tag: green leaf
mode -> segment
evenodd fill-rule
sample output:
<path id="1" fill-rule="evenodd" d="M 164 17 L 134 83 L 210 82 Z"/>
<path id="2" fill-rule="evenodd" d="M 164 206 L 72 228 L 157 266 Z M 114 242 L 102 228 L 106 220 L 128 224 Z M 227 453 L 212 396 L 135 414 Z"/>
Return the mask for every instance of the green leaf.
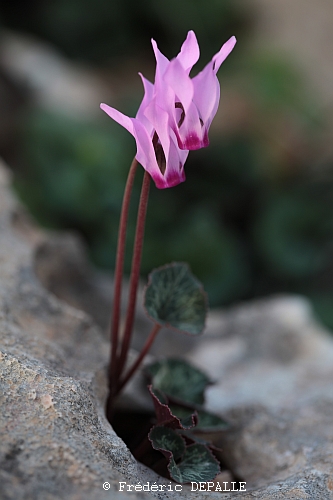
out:
<path id="1" fill-rule="evenodd" d="M 168 400 L 164 393 L 158 389 L 153 387 L 152 385 L 149 385 L 148 388 L 150 392 L 154 399 L 157 399 L 159 404 L 164 405 L 168 405 Z"/>
<path id="2" fill-rule="evenodd" d="M 195 430 L 202 432 L 216 432 L 220 431 L 225 430 L 229 427 L 229 423 L 225 420 L 218 416 L 204 410 L 199 409 L 201 410 L 197 410 L 198 418 L 198 423 Z"/>
<path id="3" fill-rule="evenodd" d="M 197 412 L 196 410 L 190 409 L 176 405 L 170 405 L 170 410 L 172 414 L 176 416 L 179 420 L 183 428 L 188 429 L 193 427 L 197 425 L 198 421 Z"/>
<path id="4" fill-rule="evenodd" d="M 171 478 L 180 483 L 186 483 L 191 481 L 196 482 L 201 482 L 210 481 L 214 479 L 220 471 L 219 463 L 208 448 L 202 444 L 194 444 L 186 447 L 184 439 L 175 431 L 167 427 L 159 426 L 155 426 L 150 432 L 148 437 L 154 449 L 159 450 L 169 461 L 168 468 Z"/>
<path id="5" fill-rule="evenodd" d="M 206 432 L 216 432 L 227 429 L 230 424 L 223 419 L 216 415 L 201 409 L 196 408 L 197 420 L 195 431 Z M 190 426 L 185 424 L 190 418 L 193 414 L 193 410 L 177 405 L 171 404 L 170 407 L 171 413 L 177 417 L 181 422 L 183 426 L 189 428 Z"/>
<path id="6" fill-rule="evenodd" d="M 185 418 L 179 418 L 178 415 L 173 414 L 173 413 L 168 405 L 168 400 L 162 392 L 155 388 L 154 389 L 151 384 L 148 388 L 152 397 L 157 418 L 157 425 L 163 425 L 173 429 L 188 429 L 192 428 L 196 426 L 198 421 L 197 417 L 197 413 L 192 411 L 187 411 Z"/>
<path id="7" fill-rule="evenodd" d="M 202 372 L 185 361 L 170 358 L 165 360 L 156 362 L 149 365 L 145 368 L 146 371 L 151 378 L 153 387 L 161 391 L 169 397 L 177 401 L 197 405 L 202 405 L 204 401 L 204 393 L 205 389 L 211 382 L 209 378 Z"/>
<path id="8" fill-rule="evenodd" d="M 195 444 L 186 448 L 185 452 L 180 463 L 177 465 L 173 457 L 171 459 L 168 467 L 170 475 L 174 480 L 180 483 L 195 482 L 204 482 L 213 480 L 220 471 L 220 468 L 218 462 L 210 451 L 202 444 Z"/>
<path id="9" fill-rule="evenodd" d="M 193 442 L 190 444 L 194 443 L 201 444 L 206 446 L 209 448 L 217 449 L 211 442 L 200 437 L 199 437 L 190 430 L 184 430 L 181 429 L 177 430 L 177 433 L 189 440 Z"/>
<path id="10" fill-rule="evenodd" d="M 193 276 L 187 264 L 183 263 L 172 263 L 154 270 L 149 276 L 148 284 L 145 291 L 144 304 L 147 313 L 153 321 L 165 326 L 174 328 L 189 334 L 196 335 L 202 333 L 205 325 L 205 321 L 207 310 L 207 298 L 201 283 Z"/>
<path id="11" fill-rule="evenodd" d="M 153 448 L 162 452 L 166 456 L 170 459 L 172 456 L 174 460 L 178 460 L 184 454 L 185 450 L 185 442 L 183 438 L 170 428 L 162 426 L 155 426 L 150 432 L 148 436 L 152 444 Z"/>

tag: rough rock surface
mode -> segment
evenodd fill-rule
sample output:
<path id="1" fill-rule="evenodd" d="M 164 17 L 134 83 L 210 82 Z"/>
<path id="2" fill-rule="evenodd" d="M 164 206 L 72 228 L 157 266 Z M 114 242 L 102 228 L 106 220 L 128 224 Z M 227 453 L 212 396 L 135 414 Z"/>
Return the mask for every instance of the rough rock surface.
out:
<path id="1" fill-rule="evenodd" d="M 224 461 L 238 477 L 245 478 L 249 487 L 255 488 L 251 498 L 270 498 L 325 499 L 333 498 L 333 438 L 332 425 L 333 403 L 333 337 L 314 321 L 309 305 L 305 300 L 297 297 L 281 297 L 239 306 L 222 315 L 220 335 L 212 334 L 201 347 L 192 350 L 190 358 L 207 371 L 218 382 L 208 390 L 207 405 L 213 411 L 224 414 L 232 423 L 233 429 L 219 438 L 219 445 L 223 448 Z"/>
<path id="2" fill-rule="evenodd" d="M 136 462 L 122 441 L 116 435 L 104 417 L 105 374 L 109 343 L 103 331 L 107 325 L 110 284 L 94 274 L 87 265 L 79 245 L 70 237 L 47 236 L 33 227 L 9 191 L 7 172 L 0 169 L 0 499 L 74 500 L 121 498 L 220 498 L 221 493 L 193 492 L 186 486 L 181 493 L 119 493 L 119 480 L 134 484 L 149 481 L 166 482 Z M 218 382 L 208 390 L 207 407 L 229 418 L 231 429 L 218 437 L 225 462 L 239 479 L 247 482 L 247 491 L 243 493 L 225 493 L 222 498 L 261 499 L 333 499 L 333 438 L 332 425 L 333 403 L 333 340 L 312 318 L 308 302 L 296 297 L 277 297 L 211 313 L 206 332 L 200 340 L 177 335 L 164 331 L 154 349 L 169 355 L 186 351 L 189 359 L 206 370 Z M 136 343 L 145 332 L 146 319 L 139 310 L 139 332 Z M 110 482 L 110 490 L 104 491 L 101 484 Z"/>
<path id="3" fill-rule="evenodd" d="M 99 329 L 87 314 L 60 301 L 41 286 L 34 273 L 34 254 L 39 245 L 43 244 L 44 236 L 29 224 L 14 200 L 7 186 L 8 174 L 2 167 L 0 171 L 0 412 L 0 499 L 7 499 L 107 499 L 116 497 L 120 481 L 137 482 L 150 476 L 134 459 L 123 442 L 114 432 L 104 417 L 103 406 L 105 395 L 105 383 L 103 373 L 107 358 L 108 346 Z M 102 485 L 107 480 L 111 486 L 110 491 L 104 491 Z M 127 494 L 120 494 L 122 499 L 128 499 Z M 103 382 L 97 385 L 98 378 Z"/>

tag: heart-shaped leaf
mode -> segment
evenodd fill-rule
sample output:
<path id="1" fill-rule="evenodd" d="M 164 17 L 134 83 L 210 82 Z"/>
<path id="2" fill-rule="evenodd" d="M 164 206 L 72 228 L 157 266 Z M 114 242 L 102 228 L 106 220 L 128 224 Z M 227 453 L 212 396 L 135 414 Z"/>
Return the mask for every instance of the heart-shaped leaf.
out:
<path id="1" fill-rule="evenodd" d="M 148 437 L 154 449 L 159 450 L 169 461 L 168 468 L 171 478 L 180 483 L 195 482 L 204 482 L 213 480 L 221 470 L 218 462 L 209 449 L 204 444 L 193 444 L 186 447 L 184 439 L 176 432 L 168 427 L 160 426 L 155 426 L 150 432 Z"/>
<path id="2" fill-rule="evenodd" d="M 213 455 L 207 448 L 207 447 L 201 444 L 194 444 L 187 447 L 180 463 L 176 464 L 175 459 L 171 457 L 168 468 L 170 475 L 174 480 L 180 483 L 197 482 L 203 482 L 212 481 L 220 471 L 219 463 L 218 462 Z"/>
<path id="3" fill-rule="evenodd" d="M 201 283 L 192 274 L 187 264 L 183 263 L 172 263 L 156 269 L 149 276 L 148 284 L 145 290 L 144 306 L 148 314 L 154 322 L 164 326 L 172 327 L 183 332 L 194 335 L 201 334 L 204 328 L 207 309 L 207 298 Z"/>
<path id="4" fill-rule="evenodd" d="M 195 431 L 202 432 L 217 432 L 225 430 L 229 427 L 229 423 L 220 417 L 216 415 L 199 408 L 197 406 L 195 412 L 197 425 L 196 423 Z M 169 406 L 170 412 L 182 422 L 186 423 L 190 418 L 193 414 L 193 409 L 191 410 L 185 407 L 179 405 L 171 404 Z M 190 428 L 190 426 L 183 425 L 184 428 Z"/>
<path id="5" fill-rule="evenodd" d="M 204 401 L 204 392 L 206 387 L 211 384 L 210 379 L 202 372 L 185 361 L 170 358 L 168 359 L 156 362 L 149 365 L 145 368 L 146 373 L 151 377 L 153 388 L 161 391 L 173 400 L 190 404 L 198 405 L 202 405 Z"/>
<path id="6" fill-rule="evenodd" d="M 167 399 L 163 393 L 151 385 L 148 388 L 153 399 L 154 406 L 157 419 L 157 424 L 166 426 L 173 429 L 188 429 L 192 428 L 196 426 L 198 421 L 196 411 L 189 411 L 189 409 L 184 417 L 179 417 L 173 413 L 168 405 Z"/>
<path id="7" fill-rule="evenodd" d="M 162 452 L 169 460 L 172 456 L 174 460 L 179 460 L 184 453 L 186 448 L 184 439 L 178 434 L 170 428 L 162 426 L 155 426 L 150 432 L 148 436 L 152 444 L 153 448 Z"/>

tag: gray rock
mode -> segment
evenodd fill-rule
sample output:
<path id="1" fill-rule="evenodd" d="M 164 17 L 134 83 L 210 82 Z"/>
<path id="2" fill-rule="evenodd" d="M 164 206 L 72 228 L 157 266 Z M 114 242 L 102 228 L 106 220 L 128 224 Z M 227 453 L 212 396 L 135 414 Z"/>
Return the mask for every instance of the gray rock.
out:
<path id="1" fill-rule="evenodd" d="M 28 499 L 36 500 L 133 498 L 220 498 L 220 493 L 196 491 L 185 485 L 179 493 L 119 492 L 119 481 L 135 484 L 148 482 L 168 485 L 169 481 L 159 477 L 136 462 L 122 440 L 116 435 L 104 416 L 104 405 L 106 394 L 106 368 L 109 346 L 106 334 L 111 289 L 109 280 L 96 275 L 86 262 L 82 247 L 73 236 L 47 235 L 35 228 L 9 191 L 7 171 L 0 168 L 0 392 L 1 403 L 0 426 L 0 498 L 5 500 Z M 237 497 L 244 499 L 332 499 L 333 485 L 332 421 L 333 405 L 332 379 L 333 371 L 333 340 L 313 319 L 308 303 L 303 298 L 282 296 L 237 306 L 227 311 L 211 311 L 204 337 L 193 339 L 164 330 L 154 351 L 180 355 L 183 350 L 189 360 L 205 370 L 217 383 L 208 390 L 207 407 L 229 419 L 232 428 L 219 436 L 215 443 L 222 447 L 222 459 L 238 479 L 246 482 L 246 493 L 224 493 L 225 500 Z M 127 403 L 135 404 L 133 394 L 145 407 L 149 404 L 138 388 L 138 378 L 127 392 Z M 139 308 L 136 343 L 144 336 L 149 323 Z M 218 479 L 229 485 L 232 477 L 226 473 Z M 103 482 L 110 482 L 110 491 L 103 490 Z"/>
<path id="2" fill-rule="evenodd" d="M 207 390 L 207 405 L 210 410 L 224 415 L 230 421 L 232 429 L 221 436 L 216 443 L 223 449 L 223 460 L 235 475 L 247 481 L 247 487 L 253 491 L 253 498 L 299 498 L 320 499 L 333 497 L 333 438 L 332 425 L 333 397 L 333 337 L 316 323 L 312 316 L 308 301 L 299 297 L 277 297 L 235 307 L 221 315 L 220 330 L 211 332 L 211 336 L 189 354 L 189 358 L 199 366 L 206 370 L 217 383 Z M 267 489 L 257 489 L 265 485 Z"/>
<path id="3" fill-rule="evenodd" d="M 15 32 L 2 28 L 0 36 L 1 49 L 0 56 L 0 68 L 14 81 L 23 88 L 30 92 L 34 103 L 44 108 L 82 118 L 92 118 L 100 116 L 99 104 L 106 96 L 110 96 L 110 89 L 105 82 L 85 66 L 70 62 L 57 51 L 55 47 L 33 36 Z"/>
<path id="4" fill-rule="evenodd" d="M 0 425 L 0 498 L 5 499 L 104 499 L 116 496 L 119 481 L 136 482 L 149 476 L 135 460 L 123 442 L 115 433 L 105 418 L 103 409 L 106 387 L 105 381 L 97 387 L 97 379 L 103 375 L 108 355 L 108 344 L 98 328 L 87 314 L 62 302 L 43 288 L 34 274 L 34 253 L 38 245 L 42 244 L 45 236 L 29 224 L 8 189 L 8 172 L 1 166 L 0 173 L 0 392 L 1 402 Z M 110 483 L 112 489 L 106 493 L 101 486 L 106 480 Z M 123 498 L 127 498 L 127 494 L 118 493 Z"/>

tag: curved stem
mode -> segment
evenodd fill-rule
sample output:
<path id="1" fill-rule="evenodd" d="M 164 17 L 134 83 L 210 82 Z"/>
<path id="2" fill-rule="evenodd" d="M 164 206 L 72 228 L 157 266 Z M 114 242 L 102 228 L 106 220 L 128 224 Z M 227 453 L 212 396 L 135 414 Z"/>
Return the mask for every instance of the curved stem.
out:
<path id="1" fill-rule="evenodd" d="M 130 344 L 134 318 L 138 285 L 140 274 L 140 269 L 145 223 L 147 208 L 149 193 L 150 179 L 150 175 L 145 171 L 143 180 L 141 193 L 138 211 L 137 222 L 131 270 L 128 306 L 125 327 L 120 356 L 117 365 L 117 370 L 116 377 L 119 379 L 125 365 Z"/>
<path id="2" fill-rule="evenodd" d="M 119 384 L 117 388 L 117 392 L 118 394 L 127 383 L 141 364 L 145 356 L 150 349 L 154 341 L 157 334 L 161 328 L 161 325 L 155 323 L 154 327 L 148 337 L 144 346 L 137 359 L 133 365 L 124 377 Z"/>
<path id="3" fill-rule="evenodd" d="M 137 160 L 134 158 L 130 168 L 125 188 L 120 219 L 118 235 L 118 242 L 116 258 L 114 285 L 113 308 L 113 313 L 110 331 L 111 339 L 111 357 L 109 369 L 109 389 L 111 394 L 115 388 L 115 380 L 117 368 L 116 366 L 117 362 L 118 338 L 121 302 L 121 291 L 125 252 L 126 240 L 126 232 L 130 200 L 136 171 L 138 164 Z"/>

